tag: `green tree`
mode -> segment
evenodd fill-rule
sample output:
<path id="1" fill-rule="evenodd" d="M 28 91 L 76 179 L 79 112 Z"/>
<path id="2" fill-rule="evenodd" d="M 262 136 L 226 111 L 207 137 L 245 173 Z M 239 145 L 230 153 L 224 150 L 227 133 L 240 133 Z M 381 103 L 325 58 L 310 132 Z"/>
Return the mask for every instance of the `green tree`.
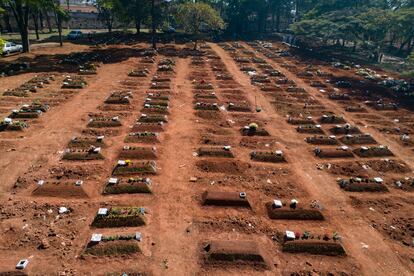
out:
<path id="1" fill-rule="evenodd" d="M 6 41 L 1 38 L 0 39 L 0 55 L 4 54 L 3 53 L 3 48 L 6 42 Z"/>
<path id="2" fill-rule="evenodd" d="M 96 3 L 96 7 L 98 11 L 100 20 L 102 20 L 106 26 L 108 30 L 108 32 L 112 32 L 113 25 L 115 17 L 116 8 L 118 3 L 118 1 L 114 0 L 97 0 Z"/>
<path id="3" fill-rule="evenodd" d="M 225 26 L 224 22 L 216 10 L 215 10 L 209 5 L 205 3 L 193 3 L 189 3 L 181 4 L 177 10 L 176 19 L 178 23 L 182 26 L 185 31 L 194 35 L 195 37 L 195 42 L 194 49 L 198 48 L 197 47 L 197 36 L 204 30 L 214 31 L 223 29 Z"/>

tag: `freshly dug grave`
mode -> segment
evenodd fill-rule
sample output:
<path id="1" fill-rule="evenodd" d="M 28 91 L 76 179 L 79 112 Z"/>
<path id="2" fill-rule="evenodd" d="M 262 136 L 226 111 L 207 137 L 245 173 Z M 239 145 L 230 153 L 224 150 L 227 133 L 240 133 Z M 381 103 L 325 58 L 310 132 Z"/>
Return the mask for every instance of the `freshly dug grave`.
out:
<path id="1" fill-rule="evenodd" d="M 291 209 L 287 207 L 278 208 L 274 208 L 272 203 L 270 202 L 266 204 L 266 208 L 270 219 L 281 220 L 318 220 L 320 221 L 325 220 L 323 213 L 316 209 Z"/>
<path id="2" fill-rule="evenodd" d="M 14 119 L 34 119 L 39 118 L 42 114 L 42 112 L 41 111 L 31 110 L 14 110 L 16 111 L 12 111 L 12 113 L 7 117 Z"/>
<path id="3" fill-rule="evenodd" d="M 374 146 L 372 147 L 363 147 L 355 149 L 353 152 L 360 157 L 385 157 L 394 156 L 394 154 L 387 148 L 389 147 L 381 146 Z"/>
<path id="4" fill-rule="evenodd" d="M 270 135 L 267 130 L 266 130 L 263 128 L 252 128 L 248 126 L 246 126 L 240 129 L 241 135 L 246 136 L 270 136 Z"/>
<path id="5" fill-rule="evenodd" d="M 339 125 L 336 126 L 330 129 L 330 132 L 334 134 L 361 134 L 361 131 L 355 126 L 349 126 L 343 125 L 345 126 Z"/>
<path id="6" fill-rule="evenodd" d="M 341 189 L 342 189 L 349 192 L 386 192 L 390 191 L 388 189 L 382 182 L 380 183 L 372 179 L 367 178 L 363 179 L 353 178 L 349 178 L 351 179 L 342 179 L 338 180 L 338 183 Z"/>
<path id="7" fill-rule="evenodd" d="M 145 211 L 142 207 L 113 207 L 108 209 L 106 214 L 103 215 L 99 214 L 96 215 L 91 225 L 92 227 L 101 228 L 106 228 L 129 227 L 133 227 L 142 226 L 146 224 Z"/>
<path id="8" fill-rule="evenodd" d="M 147 131 L 143 132 L 132 132 L 128 134 L 125 138 L 124 142 L 127 143 L 135 143 L 154 144 L 159 143 L 159 134 L 155 132 L 150 132 Z"/>
<path id="9" fill-rule="evenodd" d="M 118 158 L 123 159 L 131 159 L 146 160 L 150 160 L 157 159 L 157 151 L 156 147 L 138 147 L 124 146 L 124 147 L 119 154 Z"/>
<path id="10" fill-rule="evenodd" d="M 345 256 L 346 252 L 341 244 L 337 242 L 332 242 L 320 240 L 297 240 L 293 241 L 288 241 L 282 244 L 282 252 L 295 253 L 306 253 L 318 255 L 337 256 Z"/>
<path id="11" fill-rule="evenodd" d="M 287 161 L 282 153 L 278 151 L 274 152 L 257 151 L 253 151 L 250 155 L 251 159 L 255 161 L 263 162 L 278 163 L 282 163 L 287 162 Z"/>
<path id="12" fill-rule="evenodd" d="M 296 128 L 296 129 L 298 133 L 315 134 L 324 134 L 324 132 L 320 125 L 315 125 L 310 124 L 306 125 L 301 125 Z"/>
<path id="13" fill-rule="evenodd" d="M 104 240 L 98 243 L 93 242 L 89 242 L 85 249 L 84 253 L 88 255 L 99 256 L 120 256 L 132 254 L 141 252 L 139 245 L 139 241 L 132 239 L 114 239 L 114 240 L 110 237 L 108 237 L 108 240 Z"/>
<path id="14" fill-rule="evenodd" d="M 113 170 L 112 175 L 117 176 L 127 175 L 144 174 L 156 174 L 157 172 L 157 167 L 155 161 L 144 161 L 140 162 L 136 162 L 126 165 L 116 165 L 114 169 Z"/>
<path id="15" fill-rule="evenodd" d="M 202 204 L 204 205 L 219 206 L 226 206 L 239 207 L 250 208 L 251 206 L 248 200 L 246 195 L 242 196 L 243 193 L 239 192 L 231 192 L 209 191 L 205 191 L 202 195 Z"/>
<path id="16" fill-rule="evenodd" d="M 374 144 L 378 143 L 376 141 L 371 135 L 367 134 L 363 134 L 359 135 L 348 135 L 344 136 L 339 139 L 342 143 L 349 145 L 368 144 Z"/>
<path id="17" fill-rule="evenodd" d="M 161 123 L 137 123 L 133 125 L 131 132 L 163 132 L 164 130 L 164 123 L 160 122 Z"/>
<path id="18" fill-rule="evenodd" d="M 305 141 L 310 144 L 319 145 L 338 145 L 339 143 L 335 136 L 312 136 L 314 137 L 309 137 L 305 138 Z"/>
<path id="19" fill-rule="evenodd" d="M 339 148 L 326 148 L 320 149 L 318 148 L 314 150 L 315 156 L 319 157 L 320 158 L 350 158 L 354 157 L 354 156 L 351 150 L 348 149 L 346 150 Z"/>
<path id="20" fill-rule="evenodd" d="M 100 160 L 104 159 L 104 157 L 100 152 L 96 152 L 86 149 L 81 149 L 72 148 L 66 150 L 62 157 L 62 160 L 80 161 L 85 160 L 83 161 L 92 160 Z"/>
<path id="21" fill-rule="evenodd" d="M 87 127 L 94 128 L 120 127 L 122 126 L 122 122 L 121 124 L 120 120 L 112 118 L 94 118 L 90 120 L 87 126 Z"/>
<path id="22" fill-rule="evenodd" d="M 199 110 L 205 110 L 218 111 L 219 109 L 219 107 L 217 103 L 202 102 L 198 102 L 194 105 L 194 109 Z"/>
<path id="23" fill-rule="evenodd" d="M 68 144 L 68 148 L 88 148 L 92 146 L 99 147 L 104 147 L 105 145 L 105 143 L 103 141 L 103 137 L 73 137 L 69 143 Z"/>
<path id="24" fill-rule="evenodd" d="M 198 156 L 201 157 L 217 157 L 230 158 L 234 158 L 234 156 L 230 148 L 222 147 L 200 147 L 197 151 Z"/>
<path id="25" fill-rule="evenodd" d="M 162 122 L 163 123 L 167 123 L 168 121 L 168 117 L 165 115 L 160 115 L 152 114 L 148 115 L 146 114 L 142 114 L 139 119 L 138 122 L 143 123 L 158 123 Z"/>
<path id="26" fill-rule="evenodd" d="M 333 115 L 323 115 L 318 121 L 323 124 L 339 124 L 346 123 L 345 119 L 341 116 Z"/>
<path id="27" fill-rule="evenodd" d="M 229 104 L 227 108 L 228 111 L 239 112 L 250 112 L 252 111 L 250 105 L 247 103 L 229 103 Z"/>
<path id="28" fill-rule="evenodd" d="M 65 181 L 63 182 L 57 181 L 55 182 L 46 182 L 42 185 L 39 185 L 33 190 L 32 195 L 35 196 L 46 197 L 69 198 L 87 198 L 88 196 L 82 187 L 75 184 L 76 181 L 69 182 Z"/>
<path id="29" fill-rule="evenodd" d="M 254 241 L 236 240 L 217 240 L 213 241 L 209 241 L 203 244 L 204 262 L 207 264 L 216 264 L 241 265 L 249 265 L 258 266 L 264 268 L 268 268 L 268 265 L 260 249 L 258 244 Z"/>
<path id="30" fill-rule="evenodd" d="M 148 178 L 130 178 L 128 179 L 117 179 L 117 181 L 115 184 L 108 181 L 108 182 L 104 189 L 104 194 L 123 194 L 146 193 L 152 193 L 151 187 L 152 183 L 150 179 Z"/>
<path id="31" fill-rule="evenodd" d="M 307 118 L 299 117 L 292 117 L 290 116 L 287 121 L 289 124 L 296 125 L 314 125 L 315 123 L 312 118 L 313 117 L 305 117 Z"/>
<path id="32" fill-rule="evenodd" d="M 169 109 L 169 107 L 167 106 L 154 105 L 150 104 L 145 104 L 141 111 L 142 113 L 149 114 L 165 115 L 169 115 L 170 114 Z"/>

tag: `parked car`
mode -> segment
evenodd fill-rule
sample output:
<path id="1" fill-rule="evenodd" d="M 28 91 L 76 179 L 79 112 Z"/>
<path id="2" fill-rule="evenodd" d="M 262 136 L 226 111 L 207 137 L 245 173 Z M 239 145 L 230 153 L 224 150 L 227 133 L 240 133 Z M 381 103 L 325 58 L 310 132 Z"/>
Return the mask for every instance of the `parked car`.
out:
<path id="1" fill-rule="evenodd" d="M 75 40 L 79 39 L 83 37 L 83 33 L 79 30 L 73 30 L 67 35 L 67 39 L 70 40 Z"/>
<path id="2" fill-rule="evenodd" d="M 6 42 L 2 50 L 2 53 L 5 55 L 9 55 L 7 54 L 18 52 L 22 52 L 23 50 L 23 46 L 21 44 L 17 44 L 12 42 Z"/>
<path id="3" fill-rule="evenodd" d="M 167 26 L 169 27 L 166 27 L 162 29 L 163 33 L 172 34 L 170 33 L 175 33 L 176 31 L 176 29 L 171 26 Z"/>

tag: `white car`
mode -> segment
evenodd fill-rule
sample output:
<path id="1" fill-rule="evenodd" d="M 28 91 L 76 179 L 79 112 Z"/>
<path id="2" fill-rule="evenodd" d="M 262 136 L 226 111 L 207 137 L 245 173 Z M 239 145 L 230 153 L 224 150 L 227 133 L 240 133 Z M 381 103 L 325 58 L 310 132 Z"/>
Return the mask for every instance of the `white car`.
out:
<path id="1" fill-rule="evenodd" d="M 23 50 L 23 46 L 20 44 L 16 44 L 12 42 L 6 42 L 4 46 L 2 51 L 4 55 L 9 55 L 7 54 L 18 52 L 22 52 Z"/>

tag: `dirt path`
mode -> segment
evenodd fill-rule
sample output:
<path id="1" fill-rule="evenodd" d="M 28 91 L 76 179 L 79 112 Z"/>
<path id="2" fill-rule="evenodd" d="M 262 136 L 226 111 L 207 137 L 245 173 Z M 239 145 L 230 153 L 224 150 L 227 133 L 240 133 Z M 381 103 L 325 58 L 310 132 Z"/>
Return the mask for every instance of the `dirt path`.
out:
<path id="1" fill-rule="evenodd" d="M 230 72 L 240 84 L 244 87 L 245 91 L 249 91 L 250 101 L 254 103 L 255 98 L 264 111 L 259 115 L 269 119 L 272 123 L 268 124 L 268 128 L 271 133 L 277 137 L 289 141 L 286 148 L 291 167 L 299 176 L 312 197 L 321 201 L 327 209 L 328 222 L 332 225 L 336 226 L 338 231 L 344 238 L 343 242 L 350 256 L 355 259 L 361 266 L 364 275 L 410 275 L 410 273 L 405 267 L 401 266 L 398 257 L 384 240 L 382 236 L 368 224 L 356 210 L 350 206 L 348 196 L 342 192 L 331 177 L 315 169 L 315 164 L 310 157 L 309 150 L 304 142 L 297 144 L 293 147 L 289 147 L 290 142 L 303 140 L 295 132 L 291 125 L 287 124 L 286 118 L 280 116 L 274 112 L 271 105 L 264 95 L 255 87 L 251 85 L 248 76 L 242 73 L 239 69 L 237 65 L 227 53 L 220 47 L 212 43 L 211 46 L 222 59 Z M 307 85 L 272 61 L 268 59 L 265 59 L 272 65 L 298 84 L 308 89 Z M 369 249 L 363 249 L 361 243 L 369 244 Z"/>
<path id="2" fill-rule="evenodd" d="M 191 189 L 189 182 L 193 166 L 194 158 L 192 154 L 196 136 L 196 132 L 194 125 L 192 102 L 191 85 L 190 81 L 186 79 L 189 72 L 189 59 L 178 59 L 176 66 L 176 76 L 173 82 L 173 92 L 171 102 L 171 112 L 167 129 L 164 134 L 165 138 L 162 145 L 163 149 L 163 153 L 159 161 L 161 177 L 156 180 L 160 182 L 159 189 L 155 191 L 159 204 L 158 208 L 160 224 L 159 237 L 160 247 L 159 252 L 154 253 L 158 256 L 160 267 L 159 275 L 167 274 L 172 275 L 188 275 L 197 270 L 197 257 L 188 253 L 195 252 L 195 248 L 196 244 L 189 242 L 189 235 L 185 230 L 191 225 L 193 216 L 192 217 L 191 198 Z"/>

